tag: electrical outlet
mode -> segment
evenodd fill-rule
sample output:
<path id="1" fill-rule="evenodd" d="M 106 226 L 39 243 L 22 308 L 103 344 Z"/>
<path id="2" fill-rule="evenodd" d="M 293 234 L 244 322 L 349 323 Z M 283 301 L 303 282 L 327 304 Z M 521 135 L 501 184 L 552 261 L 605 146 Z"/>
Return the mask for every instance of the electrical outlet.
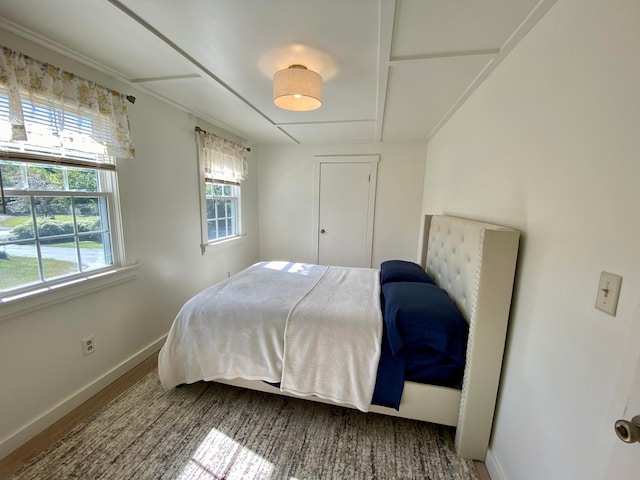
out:
<path id="1" fill-rule="evenodd" d="M 91 336 L 86 337 L 81 340 L 82 346 L 83 355 L 86 356 L 93 353 L 95 350 L 95 343 L 93 335 L 89 335 Z"/>

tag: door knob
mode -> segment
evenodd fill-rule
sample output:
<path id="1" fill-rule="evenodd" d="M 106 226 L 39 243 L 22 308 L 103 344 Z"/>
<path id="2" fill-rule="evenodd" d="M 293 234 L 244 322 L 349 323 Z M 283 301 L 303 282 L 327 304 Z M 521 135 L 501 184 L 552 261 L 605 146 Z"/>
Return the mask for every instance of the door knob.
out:
<path id="1" fill-rule="evenodd" d="M 320 232 L 321 234 L 325 234 L 325 229 L 321 229 Z"/>
<path id="2" fill-rule="evenodd" d="M 616 433 L 621 440 L 626 443 L 631 443 L 640 442 L 640 415 L 632 417 L 631 421 L 623 420 L 617 420 L 615 423 L 615 429 Z"/>

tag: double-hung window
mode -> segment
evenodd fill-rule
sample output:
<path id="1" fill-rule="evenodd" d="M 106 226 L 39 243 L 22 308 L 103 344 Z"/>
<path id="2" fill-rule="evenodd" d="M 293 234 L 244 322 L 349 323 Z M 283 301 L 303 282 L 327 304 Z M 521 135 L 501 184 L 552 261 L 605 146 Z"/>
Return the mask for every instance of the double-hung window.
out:
<path id="1" fill-rule="evenodd" d="M 239 235 L 240 213 L 240 184 L 234 184 L 214 181 L 205 181 L 207 237 L 208 242 L 216 241 L 222 239 Z"/>
<path id="2" fill-rule="evenodd" d="M 245 156 L 245 147 L 197 128 L 199 149 L 199 160 L 201 176 L 201 189 L 203 193 L 201 202 L 202 220 L 202 249 L 204 254 L 207 245 L 242 235 L 241 202 L 241 182 L 247 178 L 247 164 Z"/>
<path id="3" fill-rule="evenodd" d="M 23 296 L 73 279 L 124 265 L 115 161 L 117 157 L 133 158 L 124 96 L 96 84 L 2 47 L 0 66 L 0 300 Z"/>
<path id="4" fill-rule="evenodd" d="M 87 168 L 12 160 L 10 156 L 7 160 L 0 160 L 0 168 L 4 193 L 0 210 L 0 292 L 29 288 L 70 276 L 100 269 L 119 263 L 118 252 L 114 250 L 113 208 L 114 202 L 113 173 Z"/>

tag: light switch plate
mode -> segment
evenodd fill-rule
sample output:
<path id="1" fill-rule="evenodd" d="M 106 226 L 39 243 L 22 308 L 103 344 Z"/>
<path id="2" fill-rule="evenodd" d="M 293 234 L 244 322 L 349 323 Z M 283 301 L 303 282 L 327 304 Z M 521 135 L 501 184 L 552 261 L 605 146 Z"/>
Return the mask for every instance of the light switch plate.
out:
<path id="1" fill-rule="evenodd" d="M 596 300 L 595 308 L 604 312 L 612 316 L 616 315 L 617 306 L 622 282 L 622 277 L 618 275 L 603 271 L 602 270 L 600 278 Z"/>

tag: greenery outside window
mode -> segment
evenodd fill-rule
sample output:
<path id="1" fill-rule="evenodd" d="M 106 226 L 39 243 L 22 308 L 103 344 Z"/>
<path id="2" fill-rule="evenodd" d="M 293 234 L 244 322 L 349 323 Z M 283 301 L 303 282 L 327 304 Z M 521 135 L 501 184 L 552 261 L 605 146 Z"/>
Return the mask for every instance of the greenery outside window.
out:
<path id="1" fill-rule="evenodd" d="M 3 194 L 0 200 L 0 295 L 19 292 L 67 277 L 111 267 L 119 260 L 114 250 L 111 214 L 113 202 L 112 186 L 115 181 L 115 172 L 101 171 L 96 169 L 31 163 L 22 161 L 0 160 L 0 172 Z"/>

